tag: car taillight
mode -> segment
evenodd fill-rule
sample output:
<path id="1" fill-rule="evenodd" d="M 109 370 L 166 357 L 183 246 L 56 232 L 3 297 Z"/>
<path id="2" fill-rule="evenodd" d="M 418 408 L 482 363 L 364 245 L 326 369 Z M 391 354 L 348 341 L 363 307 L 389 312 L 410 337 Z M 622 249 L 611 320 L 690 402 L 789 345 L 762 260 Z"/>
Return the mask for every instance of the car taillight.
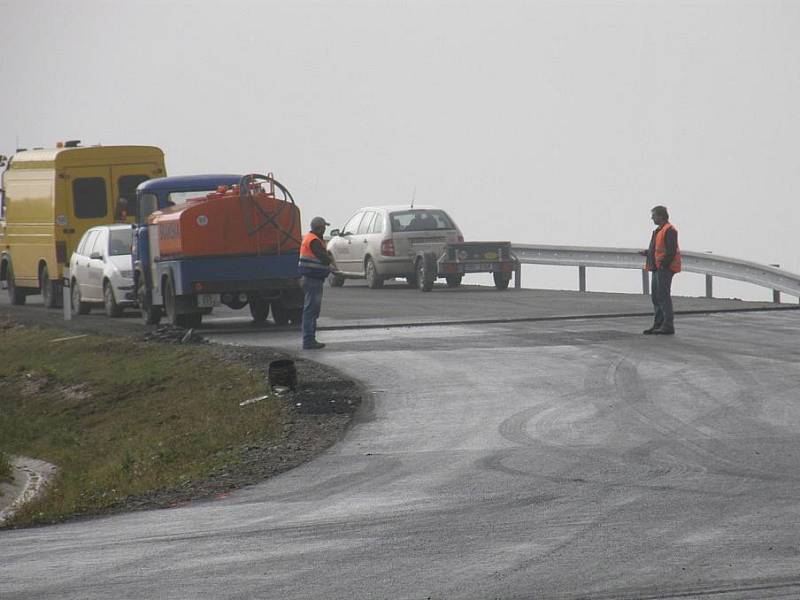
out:
<path id="1" fill-rule="evenodd" d="M 57 262 L 63 264 L 67 265 L 68 263 L 66 241 L 56 241 L 56 258 Z"/>
<path id="2" fill-rule="evenodd" d="M 393 239 L 384 239 L 381 244 L 381 254 L 385 256 L 395 256 L 395 247 Z"/>

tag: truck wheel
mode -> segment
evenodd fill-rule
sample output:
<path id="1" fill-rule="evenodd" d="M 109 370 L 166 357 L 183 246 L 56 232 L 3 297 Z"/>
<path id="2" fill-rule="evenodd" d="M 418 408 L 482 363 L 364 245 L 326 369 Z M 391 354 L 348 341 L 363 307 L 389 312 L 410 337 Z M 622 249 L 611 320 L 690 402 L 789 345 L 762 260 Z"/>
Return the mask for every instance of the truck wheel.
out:
<path id="1" fill-rule="evenodd" d="M 171 279 L 167 277 L 164 286 L 164 306 L 167 319 L 170 325 L 183 327 L 183 319 L 179 318 L 182 316 L 177 314 L 177 300 L 174 291 L 174 287 Z"/>
<path id="2" fill-rule="evenodd" d="M 462 282 L 463 276 L 462 274 L 456 274 L 452 275 L 446 275 L 446 283 L 448 288 L 456 288 L 460 286 Z"/>
<path id="3" fill-rule="evenodd" d="M 507 289 L 511 279 L 511 274 L 502 272 L 493 272 L 493 276 L 495 287 L 499 290 L 505 290 Z"/>
<path id="4" fill-rule="evenodd" d="M 427 292 L 431 291 L 434 283 L 434 274 L 433 270 L 432 259 L 426 255 L 419 257 L 416 262 L 417 286 L 420 291 Z"/>
<path id="5" fill-rule="evenodd" d="M 260 298 L 249 300 L 249 307 L 253 322 L 257 323 L 264 322 L 267 318 L 269 311 L 269 303 Z"/>
<path id="6" fill-rule="evenodd" d="M 330 287 L 342 287 L 345 282 L 344 276 L 337 274 L 331 273 L 328 279 Z"/>
<path id="7" fill-rule="evenodd" d="M 371 289 L 377 289 L 382 288 L 384 282 L 378 273 L 376 266 L 372 258 L 368 258 L 365 264 L 365 273 L 368 286 Z"/>
<path id="8" fill-rule="evenodd" d="M 71 285 L 71 292 L 70 296 L 71 300 L 71 304 L 70 308 L 72 316 L 85 315 L 89 313 L 91 309 L 91 304 L 81 301 L 81 296 L 79 286 L 76 280 L 72 278 Z"/>
<path id="9" fill-rule="evenodd" d="M 289 322 L 289 312 L 281 301 L 276 301 L 271 303 L 272 317 L 276 325 L 286 326 Z"/>
<path id="10" fill-rule="evenodd" d="M 140 310 L 143 323 L 147 325 L 156 325 L 160 322 L 162 314 L 161 312 L 161 308 L 152 306 L 151 297 L 146 292 L 142 274 L 141 273 L 137 279 L 137 290 L 136 295 Z"/>
<path id="11" fill-rule="evenodd" d="M 40 293 L 42 297 L 45 308 L 58 308 L 63 305 L 63 301 L 61 293 L 61 285 L 57 282 L 51 281 L 48 269 L 46 265 L 44 265 L 40 274 Z"/>
<path id="12" fill-rule="evenodd" d="M 117 304 L 114 295 L 113 289 L 110 282 L 106 281 L 104 284 L 103 294 L 105 311 L 108 317 L 113 318 L 117 318 L 121 316 L 123 312 L 122 308 Z"/>
<path id="13" fill-rule="evenodd" d="M 26 301 L 26 295 L 24 291 L 16 286 L 12 265 L 9 261 L 8 265 L 7 278 L 7 289 L 9 300 L 12 305 L 24 305 Z"/>

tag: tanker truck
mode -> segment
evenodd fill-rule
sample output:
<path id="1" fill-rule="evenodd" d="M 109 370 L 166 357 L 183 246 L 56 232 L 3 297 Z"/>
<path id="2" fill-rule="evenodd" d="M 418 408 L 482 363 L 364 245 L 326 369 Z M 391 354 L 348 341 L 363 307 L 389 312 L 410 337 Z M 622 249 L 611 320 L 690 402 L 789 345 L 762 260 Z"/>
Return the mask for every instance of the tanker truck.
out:
<path id="1" fill-rule="evenodd" d="M 203 317 L 222 304 L 234 309 L 249 308 L 254 322 L 264 322 L 270 313 L 277 324 L 299 323 L 302 315 L 303 293 L 299 284 L 298 263 L 301 234 L 300 213 L 288 189 L 270 175 L 249 174 L 245 175 L 204 175 L 159 178 L 142 183 L 137 189 L 137 213 L 132 252 L 136 298 L 145 324 L 158 324 L 165 315 L 170 324 L 188 328 L 199 327 Z"/>

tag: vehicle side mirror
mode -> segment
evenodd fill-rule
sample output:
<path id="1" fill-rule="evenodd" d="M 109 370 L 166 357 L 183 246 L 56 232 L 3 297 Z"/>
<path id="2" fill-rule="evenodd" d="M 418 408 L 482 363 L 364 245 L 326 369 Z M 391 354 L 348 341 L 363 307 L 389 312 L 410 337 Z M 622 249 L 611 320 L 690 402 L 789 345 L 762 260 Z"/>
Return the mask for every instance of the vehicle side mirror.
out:
<path id="1" fill-rule="evenodd" d="M 92 259 L 103 259 L 103 257 L 101 253 L 96 251 L 91 253 L 89 258 Z"/>
<path id="2" fill-rule="evenodd" d="M 332 229 L 330 232 L 330 237 L 336 237 L 340 235 L 340 230 L 338 229 Z"/>

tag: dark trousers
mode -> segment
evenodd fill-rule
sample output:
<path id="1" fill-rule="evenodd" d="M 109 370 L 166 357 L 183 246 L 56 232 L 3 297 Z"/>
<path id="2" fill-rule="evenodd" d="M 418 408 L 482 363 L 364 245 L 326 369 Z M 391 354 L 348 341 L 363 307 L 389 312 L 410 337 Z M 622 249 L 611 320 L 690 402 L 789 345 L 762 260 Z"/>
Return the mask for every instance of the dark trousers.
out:
<path id="1" fill-rule="evenodd" d="M 301 279 L 301 286 L 304 291 L 305 295 L 302 319 L 302 341 L 304 346 L 314 343 L 316 339 L 317 320 L 320 314 L 323 294 L 324 279 L 303 276 Z"/>
<path id="2" fill-rule="evenodd" d="M 651 298 L 654 308 L 654 327 L 669 330 L 674 329 L 674 320 L 673 307 L 671 295 L 671 285 L 674 274 L 671 270 L 656 270 L 651 273 Z"/>

